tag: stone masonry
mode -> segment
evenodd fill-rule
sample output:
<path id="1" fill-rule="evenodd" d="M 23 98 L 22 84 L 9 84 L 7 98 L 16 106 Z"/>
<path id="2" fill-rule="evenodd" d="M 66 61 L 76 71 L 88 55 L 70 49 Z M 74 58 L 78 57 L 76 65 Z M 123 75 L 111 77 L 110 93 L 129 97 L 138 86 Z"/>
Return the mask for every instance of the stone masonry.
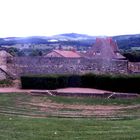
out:
<path id="1" fill-rule="evenodd" d="M 0 58 L 0 79 L 3 79 L 7 77 L 13 77 L 18 78 L 23 75 L 34 74 L 75 74 L 96 73 L 100 74 L 105 73 L 114 73 L 118 74 L 120 73 L 124 74 L 128 73 L 128 62 L 119 52 L 117 44 L 111 39 L 113 38 L 97 38 L 95 43 L 91 49 L 86 52 L 86 54 L 82 55 L 80 56 L 82 57 L 70 57 L 72 58 L 64 57 L 48 57 L 44 56 L 38 57 L 40 56 L 28 57 L 15 57 L 9 56 L 6 52 L 2 52 Z"/>
<path id="2" fill-rule="evenodd" d="M 13 57 L 7 64 L 7 68 L 12 74 L 17 76 L 18 77 L 22 76 L 20 75 L 35 74 L 75 74 L 94 73 L 127 73 L 128 63 L 128 61 L 126 60 L 110 60 L 96 59 L 78 58 L 55 58 L 37 57 Z"/>

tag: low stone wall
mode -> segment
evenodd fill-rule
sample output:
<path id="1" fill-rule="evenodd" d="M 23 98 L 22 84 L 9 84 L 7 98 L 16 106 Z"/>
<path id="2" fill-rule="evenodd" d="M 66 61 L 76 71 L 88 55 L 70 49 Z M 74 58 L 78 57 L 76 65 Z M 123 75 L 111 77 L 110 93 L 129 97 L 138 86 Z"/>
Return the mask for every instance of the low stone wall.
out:
<path id="1" fill-rule="evenodd" d="M 66 73 L 73 74 L 94 73 L 127 73 L 128 63 L 128 61 L 124 60 L 111 60 L 96 59 L 78 58 L 55 58 L 37 57 L 14 57 L 9 60 L 7 64 L 7 69 L 12 73 L 18 77 L 22 75 L 31 74 L 68 74 Z"/>
<path id="2" fill-rule="evenodd" d="M 128 70 L 132 73 L 140 73 L 140 62 L 129 62 L 128 65 Z"/>

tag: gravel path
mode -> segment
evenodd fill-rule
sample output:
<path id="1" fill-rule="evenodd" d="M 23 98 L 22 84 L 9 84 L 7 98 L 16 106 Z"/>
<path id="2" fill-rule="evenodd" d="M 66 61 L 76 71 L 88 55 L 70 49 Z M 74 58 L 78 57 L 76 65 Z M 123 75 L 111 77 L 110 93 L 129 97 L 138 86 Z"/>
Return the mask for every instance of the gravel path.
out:
<path id="1" fill-rule="evenodd" d="M 61 89 L 57 89 L 56 91 L 58 92 L 71 93 L 112 93 L 109 91 L 101 90 L 97 89 L 87 88 L 65 88 Z"/>
<path id="2" fill-rule="evenodd" d="M 109 94 L 109 91 L 100 90 L 96 89 L 86 88 L 62 88 L 64 89 L 60 89 L 54 90 L 58 92 L 73 93 L 103 93 L 108 92 Z M 8 87 L 10 88 L 0 88 L 0 93 L 4 93 L 15 92 L 26 92 L 30 93 L 32 91 L 46 91 L 44 90 L 37 90 L 31 89 L 29 90 L 21 89 L 13 87 Z"/>

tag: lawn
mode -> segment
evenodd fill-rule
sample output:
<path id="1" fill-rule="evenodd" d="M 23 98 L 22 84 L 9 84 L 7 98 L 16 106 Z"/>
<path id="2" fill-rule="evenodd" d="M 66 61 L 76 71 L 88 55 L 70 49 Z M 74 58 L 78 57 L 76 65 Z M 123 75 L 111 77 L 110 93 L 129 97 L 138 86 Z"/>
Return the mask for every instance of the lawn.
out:
<path id="1" fill-rule="evenodd" d="M 140 119 L 134 120 L 103 120 L 91 119 L 85 118 L 87 119 L 79 118 L 76 119 L 72 118 L 31 118 L 11 116 L 0 116 L 0 139 L 3 140 L 78 140 L 76 139 L 83 140 L 139 140 L 140 138 Z"/>
<path id="2" fill-rule="evenodd" d="M 136 140 L 140 140 L 140 111 L 139 107 L 137 108 L 140 104 L 140 99 L 130 99 L 132 100 L 126 99 L 127 100 L 121 99 L 108 99 L 110 100 L 103 99 L 81 98 L 54 97 L 38 96 L 32 96 L 28 94 L 19 93 L 10 93 L 8 94 L 0 94 L 0 140 L 78 140 Z M 101 106 L 113 106 L 111 105 L 128 107 L 130 106 L 134 106 L 134 108 L 124 109 L 118 110 L 120 117 L 111 117 L 107 115 L 102 117 L 94 116 L 94 109 L 93 112 L 93 116 L 87 117 L 83 116 L 73 117 L 69 117 L 72 113 L 77 111 L 70 108 L 65 108 L 69 114 L 64 117 L 60 115 L 64 112 L 63 108 L 59 105 L 77 107 L 77 105 L 84 108 L 84 107 Z M 55 115 L 51 114 L 55 113 Z"/>

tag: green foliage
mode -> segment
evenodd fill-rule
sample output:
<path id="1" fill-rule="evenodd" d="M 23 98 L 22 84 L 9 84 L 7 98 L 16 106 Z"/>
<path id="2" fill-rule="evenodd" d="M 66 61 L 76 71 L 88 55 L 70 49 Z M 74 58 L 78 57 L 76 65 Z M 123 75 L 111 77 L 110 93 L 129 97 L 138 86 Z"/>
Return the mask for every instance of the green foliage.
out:
<path id="1" fill-rule="evenodd" d="M 134 62 L 140 62 L 140 51 L 138 50 L 124 50 L 126 51 L 122 51 L 122 55 L 124 55 L 129 61 Z"/>
<path id="2" fill-rule="evenodd" d="M 75 87 L 80 86 L 81 83 L 80 80 L 81 79 L 79 75 L 39 75 L 41 76 L 37 75 L 33 76 L 35 75 L 30 76 L 32 75 L 28 76 L 22 76 L 21 78 L 22 88 L 29 89 L 54 89 L 58 88 L 71 87 Z"/>
<path id="3" fill-rule="evenodd" d="M 42 56 L 43 54 L 41 50 L 37 49 L 33 49 L 29 55 L 30 56 Z"/>
<path id="4" fill-rule="evenodd" d="M 17 48 L 11 47 L 9 48 L 7 48 L 7 52 L 14 56 L 25 56 L 25 55 L 24 51 Z"/>
<path id="5" fill-rule="evenodd" d="M 136 35 L 138 34 L 134 35 L 125 35 L 113 37 L 114 39 L 115 40 L 116 40 L 118 45 L 120 49 L 128 50 L 134 47 L 139 47 L 140 45 L 140 35 Z"/>
<path id="6" fill-rule="evenodd" d="M 83 75 L 42 75 L 38 76 L 40 75 L 33 76 L 35 75 L 26 76 L 22 76 L 21 79 L 22 88 L 27 89 L 53 89 L 69 87 L 81 87 L 92 88 L 96 88 L 101 89 L 114 91 L 119 92 L 135 92 L 139 93 L 140 91 L 140 85 L 139 87 L 140 79 L 140 75 L 100 75 L 90 74 L 87 74 Z"/>
<path id="7" fill-rule="evenodd" d="M 11 80 L 7 79 L 3 80 L 0 80 L 0 87 L 8 87 L 12 85 L 13 83 Z"/>
<path id="8" fill-rule="evenodd" d="M 128 99 L 116 99 L 118 98 L 114 99 L 99 98 L 83 97 L 74 97 L 58 96 L 44 96 L 43 99 L 43 101 L 47 101 L 48 99 L 52 101 L 51 102 L 59 103 L 63 104 L 74 105 L 74 104 L 79 105 L 121 105 L 125 106 L 130 105 L 139 105 L 140 103 L 140 98 Z M 133 109 L 133 111 L 138 111 L 138 110 Z M 140 113 L 140 107 L 139 109 L 139 113 Z"/>
<path id="9" fill-rule="evenodd" d="M 129 112 L 126 116 L 128 117 L 123 116 L 118 118 L 100 118 L 97 116 L 90 118 L 65 118 L 61 116 L 57 117 L 50 117 L 49 111 L 50 111 L 51 107 L 46 104 L 47 100 L 49 102 L 62 103 L 63 103 L 65 107 L 66 104 L 93 105 L 101 104 L 106 105 L 115 105 L 117 102 L 117 105 L 130 105 L 138 106 L 140 99 L 125 100 L 121 99 L 120 100 L 116 99 L 104 99 L 82 98 L 70 98 L 62 97 L 32 96 L 30 94 L 17 93 L 0 94 L 0 140 L 78 140 L 76 139 L 83 140 L 140 140 L 140 118 L 139 120 L 140 113 L 139 108 L 134 108 L 130 110 L 133 112 Z M 56 109 L 52 111 L 50 113 L 54 114 L 54 111 L 57 115 L 61 111 L 64 116 L 64 111 Z M 134 114 L 138 112 L 137 119 Z M 74 111 L 69 111 L 70 116 Z M 126 107 L 124 110 L 120 110 L 120 112 L 126 111 Z M 43 101 L 46 100 L 46 102 Z"/>
<path id="10" fill-rule="evenodd" d="M 14 56 L 18 56 L 17 55 L 19 51 L 17 48 L 10 47 L 8 50 L 8 54 L 9 53 Z"/>
<path id="11" fill-rule="evenodd" d="M 83 140 L 139 140 L 140 138 L 140 120 L 114 120 L 116 121 L 110 120 L 105 120 L 89 119 L 79 118 L 81 119 L 67 118 L 32 118 L 20 117 L 2 116 L 1 114 L 0 119 L 0 139 L 3 140 L 56 140 L 78 140 L 76 139 Z"/>
<path id="12" fill-rule="evenodd" d="M 22 88 L 31 89 L 29 88 L 38 89 L 52 89 L 57 87 L 57 83 L 56 78 L 55 76 L 46 76 L 48 77 L 44 76 L 24 76 L 22 77 L 21 78 L 22 84 Z"/>
<path id="13" fill-rule="evenodd" d="M 97 88 L 101 89 L 114 91 L 119 92 L 138 92 L 139 94 L 140 90 L 139 84 L 140 82 L 140 75 L 97 75 L 92 74 L 88 75 L 81 76 L 85 78 L 82 81 L 82 86 L 84 87 Z"/>

